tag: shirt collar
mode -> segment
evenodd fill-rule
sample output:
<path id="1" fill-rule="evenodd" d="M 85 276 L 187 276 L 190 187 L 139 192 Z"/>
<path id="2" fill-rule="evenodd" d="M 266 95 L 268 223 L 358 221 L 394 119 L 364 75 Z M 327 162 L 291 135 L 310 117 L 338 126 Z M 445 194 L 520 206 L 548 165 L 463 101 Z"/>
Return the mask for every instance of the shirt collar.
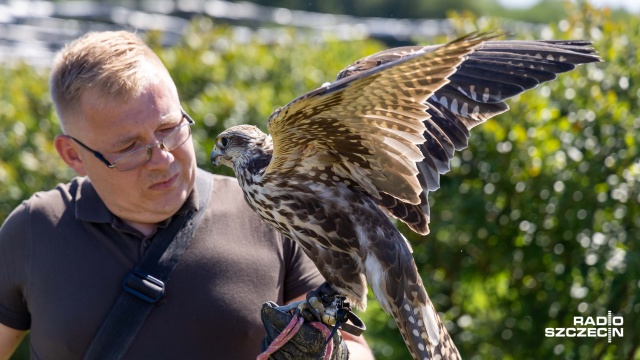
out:
<path id="1" fill-rule="evenodd" d="M 104 223 L 112 223 L 114 216 L 108 209 L 94 188 L 88 177 L 82 177 L 77 180 L 79 184 L 76 194 L 76 200 L 75 213 L 76 219 L 87 222 Z"/>

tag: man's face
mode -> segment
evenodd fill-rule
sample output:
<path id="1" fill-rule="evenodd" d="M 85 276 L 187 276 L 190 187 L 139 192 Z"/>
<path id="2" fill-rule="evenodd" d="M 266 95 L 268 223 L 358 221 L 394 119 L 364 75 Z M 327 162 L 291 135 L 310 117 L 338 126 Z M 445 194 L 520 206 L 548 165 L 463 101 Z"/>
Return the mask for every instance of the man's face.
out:
<path id="1" fill-rule="evenodd" d="M 74 143 L 82 166 L 76 171 L 89 177 L 99 195 L 111 212 L 130 224 L 155 224 L 173 215 L 183 204 L 193 188 L 195 178 L 196 162 L 192 140 L 190 137 L 185 143 L 170 152 L 166 152 L 158 146 L 153 147 L 151 157 L 148 162 L 134 169 L 122 172 L 114 168 L 110 169 L 90 152 Z M 112 163 L 120 157 L 145 145 L 156 143 L 173 128 L 186 122 L 182 115 L 180 104 L 175 86 L 169 75 L 164 70 L 159 70 L 157 76 L 158 81 L 148 86 L 140 96 L 125 102 L 116 102 L 108 100 L 94 92 L 88 92 L 81 97 L 81 111 L 84 119 L 75 123 L 71 135 L 93 149 L 103 154 L 106 159 Z"/>

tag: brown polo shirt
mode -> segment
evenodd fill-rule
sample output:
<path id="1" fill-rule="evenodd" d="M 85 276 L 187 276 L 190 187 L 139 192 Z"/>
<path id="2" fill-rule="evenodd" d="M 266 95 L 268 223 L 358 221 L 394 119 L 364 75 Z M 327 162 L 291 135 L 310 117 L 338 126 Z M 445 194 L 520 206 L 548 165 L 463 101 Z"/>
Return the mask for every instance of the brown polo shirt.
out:
<path id="1" fill-rule="evenodd" d="M 77 178 L 50 191 L 37 193 L 17 207 L 0 229 L 0 323 L 16 329 L 30 329 L 32 359 L 80 359 L 102 320 L 120 291 L 123 276 L 135 267 L 153 237 L 164 230 L 166 223 L 161 225 L 156 232 L 147 238 L 110 213 L 87 178 Z M 259 311 L 263 302 L 272 301 L 282 304 L 318 286 L 323 280 L 311 262 L 294 242 L 284 238 L 264 222 L 246 205 L 236 179 L 214 175 L 198 169 L 198 176 L 213 176 L 213 188 L 209 207 L 189 247 L 181 258 L 166 286 L 166 293 L 151 312 L 127 355 L 126 359 L 255 359 L 260 350 L 260 343 L 264 334 Z M 182 209 L 196 206 L 197 193 L 192 195 Z"/>

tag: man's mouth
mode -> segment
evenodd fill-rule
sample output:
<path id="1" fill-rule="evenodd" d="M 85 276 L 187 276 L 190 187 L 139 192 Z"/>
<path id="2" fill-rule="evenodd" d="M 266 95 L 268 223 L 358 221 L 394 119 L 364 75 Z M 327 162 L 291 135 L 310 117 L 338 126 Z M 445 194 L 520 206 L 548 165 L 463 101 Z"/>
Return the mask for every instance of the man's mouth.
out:
<path id="1" fill-rule="evenodd" d="M 157 182 L 150 186 L 149 189 L 154 190 L 162 190 L 170 188 L 174 185 L 178 178 L 178 174 L 177 174 L 163 181 Z"/>

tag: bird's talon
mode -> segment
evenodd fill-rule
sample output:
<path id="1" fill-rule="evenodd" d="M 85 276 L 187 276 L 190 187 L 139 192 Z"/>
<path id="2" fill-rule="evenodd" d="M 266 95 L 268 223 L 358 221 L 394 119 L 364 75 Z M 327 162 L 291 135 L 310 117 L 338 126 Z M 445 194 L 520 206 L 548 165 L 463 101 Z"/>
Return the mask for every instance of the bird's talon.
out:
<path id="1" fill-rule="evenodd" d="M 292 302 L 286 305 L 280 306 L 275 306 L 275 309 L 280 311 L 283 312 L 289 312 L 297 308 L 302 304 L 306 303 L 306 300 L 301 300 L 303 301 Z"/>
<path id="2" fill-rule="evenodd" d="M 324 313 L 325 311 L 325 307 L 322 303 L 318 298 L 314 296 L 315 297 L 310 297 L 307 302 L 308 305 L 312 307 L 319 313 Z"/>

